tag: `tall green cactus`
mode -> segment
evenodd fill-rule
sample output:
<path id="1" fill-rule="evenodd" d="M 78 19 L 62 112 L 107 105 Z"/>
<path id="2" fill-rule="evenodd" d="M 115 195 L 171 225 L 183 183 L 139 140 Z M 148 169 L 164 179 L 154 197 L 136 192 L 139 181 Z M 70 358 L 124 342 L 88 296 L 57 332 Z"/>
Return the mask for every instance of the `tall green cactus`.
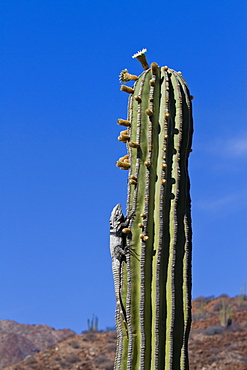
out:
<path id="1" fill-rule="evenodd" d="M 167 67 L 159 67 L 156 63 L 152 63 L 150 69 L 146 60 L 145 49 L 133 56 L 140 61 L 144 69 L 143 73 L 138 77 L 129 74 L 127 70 L 121 72 L 120 78 L 123 83 L 131 80 L 135 81 L 133 88 L 122 84 L 120 90 L 129 93 L 127 120 L 119 119 L 117 124 L 125 126 L 125 130 L 120 132 L 118 140 L 126 143 L 128 153 L 117 161 L 117 166 L 128 171 L 127 215 L 134 213 L 134 217 L 130 220 L 125 252 L 126 258 L 121 264 L 121 302 L 127 317 L 124 320 L 117 307 L 116 320 L 118 337 L 115 370 L 133 369 L 156 370 L 164 369 L 168 370 L 189 369 L 188 354 L 188 339 L 191 321 L 191 241 L 190 186 L 188 171 L 188 159 L 191 147 L 193 129 L 191 101 L 192 97 L 181 74 Z"/>

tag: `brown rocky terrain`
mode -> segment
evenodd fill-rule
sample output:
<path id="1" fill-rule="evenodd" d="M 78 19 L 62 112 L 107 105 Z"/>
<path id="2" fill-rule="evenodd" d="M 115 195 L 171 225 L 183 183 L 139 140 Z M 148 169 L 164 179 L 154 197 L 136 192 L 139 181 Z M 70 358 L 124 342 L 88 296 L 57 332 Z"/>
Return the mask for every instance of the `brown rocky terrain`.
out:
<path id="1" fill-rule="evenodd" d="M 116 345 L 116 332 L 103 332 L 93 331 L 78 335 L 69 330 L 56 331 L 44 325 L 27 326 L 7 321 L 1 321 L 0 330 L 1 337 L 0 341 L 1 369 L 8 370 L 26 370 L 31 369 L 38 370 L 49 369 L 53 370 L 66 369 L 92 370 L 97 369 L 109 370 L 113 368 Z M 232 298 L 223 295 L 217 298 L 210 298 L 200 297 L 193 301 L 193 321 L 189 344 L 190 370 L 207 370 L 212 369 L 223 370 L 247 370 L 247 302 L 246 297 L 240 296 Z M 25 359 L 18 363 L 17 357 L 21 355 Z M 6 334 L 14 336 L 8 338 Z M 7 361 L 10 366 L 6 367 Z M 12 324 L 12 333 L 10 330 Z"/>
<path id="2" fill-rule="evenodd" d="M 26 358 L 26 356 L 35 354 L 53 345 L 59 341 L 63 340 L 76 333 L 69 329 L 57 330 L 45 325 L 23 325 L 10 320 L 0 320 L 0 369 L 1 369 L 8 365 L 13 364 Z"/>

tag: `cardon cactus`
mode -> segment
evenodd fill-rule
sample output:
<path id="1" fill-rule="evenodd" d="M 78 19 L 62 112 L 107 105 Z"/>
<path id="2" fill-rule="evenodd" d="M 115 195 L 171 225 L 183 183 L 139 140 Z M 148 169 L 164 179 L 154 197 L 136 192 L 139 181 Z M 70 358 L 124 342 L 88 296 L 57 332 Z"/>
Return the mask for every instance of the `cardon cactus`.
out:
<path id="1" fill-rule="evenodd" d="M 120 227 L 111 241 L 111 249 L 117 302 L 116 317 L 117 337 L 118 335 L 115 369 L 167 369 L 189 369 L 188 352 L 188 339 L 191 322 L 191 261 L 192 239 L 190 202 L 190 183 L 188 173 L 188 158 L 191 151 L 192 136 L 193 130 L 191 96 L 182 74 L 167 67 L 159 67 L 156 62 L 148 66 L 144 50 L 132 56 L 141 62 L 144 70 L 139 77 L 131 75 L 126 69 L 121 72 L 120 78 L 123 83 L 120 89 L 129 93 L 127 119 L 119 119 L 117 124 L 125 126 L 118 139 L 127 145 L 127 153 L 117 161 L 117 166 L 128 171 L 127 216 L 124 221 L 120 205 L 116 206 L 112 212 L 111 223 L 116 207 L 120 208 L 119 218 L 124 226 Z M 125 86 L 126 81 L 135 81 L 133 87 Z M 112 251 L 117 246 L 118 253 Z"/>

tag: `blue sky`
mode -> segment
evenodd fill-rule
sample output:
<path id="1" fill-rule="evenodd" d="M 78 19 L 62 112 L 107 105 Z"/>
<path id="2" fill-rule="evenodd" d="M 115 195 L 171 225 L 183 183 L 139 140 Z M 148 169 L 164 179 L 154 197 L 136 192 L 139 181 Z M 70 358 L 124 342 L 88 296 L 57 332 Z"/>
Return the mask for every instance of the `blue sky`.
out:
<path id="1" fill-rule="evenodd" d="M 182 71 L 195 98 L 193 102 L 195 131 L 190 166 L 193 227 L 193 297 L 223 294 L 237 295 L 247 278 L 247 171 L 247 128 L 246 124 L 247 82 L 247 2 L 238 0 L 177 1 L 141 0 L 132 1 L 36 0 L 8 0 L 0 4 L 1 19 L 0 34 L 1 57 L 0 62 L 0 114 L 1 118 L 0 135 L 0 287 L 1 294 L 0 319 L 10 319 L 27 324 L 46 324 L 58 329 L 67 328 L 80 332 L 87 329 L 87 321 L 94 314 L 98 317 L 100 329 L 114 326 L 115 302 L 109 250 L 109 217 L 112 207 L 119 202 L 125 205 L 126 195 L 126 173 L 115 167 L 116 160 L 125 153 L 125 146 L 117 141 L 119 130 L 115 120 L 126 117 L 127 94 L 119 91 L 118 72 L 127 67 L 132 74 L 140 74 L 142 70 L 138 62 L 130 57 L 141 48 L 148 48 L 147 60 Z"/>

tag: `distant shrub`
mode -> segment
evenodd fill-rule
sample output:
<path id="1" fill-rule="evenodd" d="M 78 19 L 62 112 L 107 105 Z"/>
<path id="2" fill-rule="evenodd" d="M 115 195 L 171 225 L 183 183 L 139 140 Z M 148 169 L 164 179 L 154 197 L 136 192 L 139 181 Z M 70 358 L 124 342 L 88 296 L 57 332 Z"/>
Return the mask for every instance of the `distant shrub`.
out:
<path id="1" fill-rule="evenodd" d="M 222 301 L 220 301 L 216 303 L 213 308 L 213 311 L 220 311 L 222 308 Z"/>
<path id="2" fill-rule="evenodd" d="M 116 331 L 116 326 L 111 326 L 113 327 L 106 327 L 106 330 L 104 331 L 108 332 L 112 332 Z"/>
<path id="3" fill-rule="evenodd" d="M 247 321 L 246 321 L 244 322 L 243 322 L 241 326 L 243 327 L 241 328 L 247 328 Z"/>
<path id="4" fill-rule="evenodd" d="M 193 298 L 193 302 L 198 302 L 206 304 L 210 302 L 214 299 L 215 299 L 215 296 L 213 295 L 211 296 L 206 297 L 202 296 L 198 297 L 194 299 Z"/>
<path id="5" fill-rule="evenodd" d="M 106 340 L 108 343 L 112 343 L 114 342 L 115 344 L 117 337 L 116 332 L 110 332 L 107 337 Z"/>
<path id="6" fill-rule="evenodd" d="M 25 360 L 26 364 L 31 365 L 38 363 L 37 362 L 31 355 L 29 358 L 28 356 Z"/>
<path id="7" fill-rule="evenodd" d="M 206 319 L 208 315 L 207 312 L 203 311 L 205 312 L 200 312 L 196 314 L 193 314 L 192 317 L 192 321 L 200 321 Z"/>
<path id="8" fill-rule="evenodd" d="M 225 328 L 220 325 L 215 325 L 217 326 L 211 326 L 206 329 L 205 328 L 204 334 L 207 335 L 217 335 L 222 334 L 225 330 Z"/>
<path id="9" fill-rule="evenodd" d="M 97 367 L 99 367 L 101 369 L 110 370 L 114 369 L 114 365 L 113 361 L 108 358 L 104 356 L 100 356 L 96 358 L 95 358 L 94 362 Z"/>
<path id="10" fill-rule="evenodd" d="M 66 362 L 70 363 L 71 364 L 81 361 L 81 358 L 77 355 L 69 355 L 71 356 L 66 356 L 65 358 Z"/>
<path id="11" fill-rule="evenodd" d="M 235 311 L 236 312 L 242 312 L 247 310 L 247 303 L 246 301 L 241 303 L 240 303 L 236 306 Z"/>
<path id="12" fill-rule="evenodd" d="M 107 351 L 110 352 L 116 352 L 116 343 L 113 343 L 107 346 Z"/>
<path id="13" fill-rule="evenodd" d="M 80 343 L 76 340 L 72 340 L 72 341 L 68 343 L 71 347 L 75 349 L 79 349 L 80 347 Z"/>
<path id="14" fill-rule="evenodd" d="M 206 304 L 204 300 L 197 301 L 199 302 L 198 310 L 197 308 L 198 312 L 197 313 L 193 315 L 193 321 L 197 321 L 206 319 L 208 317 L 208 313 L 206 309 Z"/>
<path id="15" fill-rule="evenodd" d="M 239 332 L 243 330 L 243 326 L 239 323 L 238 322 L 234 322 L 229 326 L 228 326 L 225 328 L 226 332 L 230 332 L 232 333 Z"/>
<path id="16" fill-rule="evenodd" d="M 70 364 L 66 363 L 68 362 L 62 361 L 59 363 L 60 368 L 64 368 L 63 369 L 71 367 L 70 366 Z"/>
<path id="17" fill-rule="evenodd" d="M 117 332 L 115 331 L 111 332 L 108 334 L 108 338 L 109 337 L 116 339 L 117 337 Z"/>
<path id="18" fill-rule="evenodd" d="M 84 338 L 83 336 L 82 341 L 93 341 L 97 340 L 97 337 L 94 333 L 90 332 L 85 332 L 84 334 Z"/>
<path id="19" fill-rule="evenodd" d="M 217 298 L 228 298 L 230 297 L 226 294 L 222 294 Z"/>
<path id="20" fill-rule="evenodd" d="M 245 305 L 245 304 L 247 300 L 247 296 L 245 294 L 241 294 L 237 296 L 237 302 L 239 306 Z"/>

